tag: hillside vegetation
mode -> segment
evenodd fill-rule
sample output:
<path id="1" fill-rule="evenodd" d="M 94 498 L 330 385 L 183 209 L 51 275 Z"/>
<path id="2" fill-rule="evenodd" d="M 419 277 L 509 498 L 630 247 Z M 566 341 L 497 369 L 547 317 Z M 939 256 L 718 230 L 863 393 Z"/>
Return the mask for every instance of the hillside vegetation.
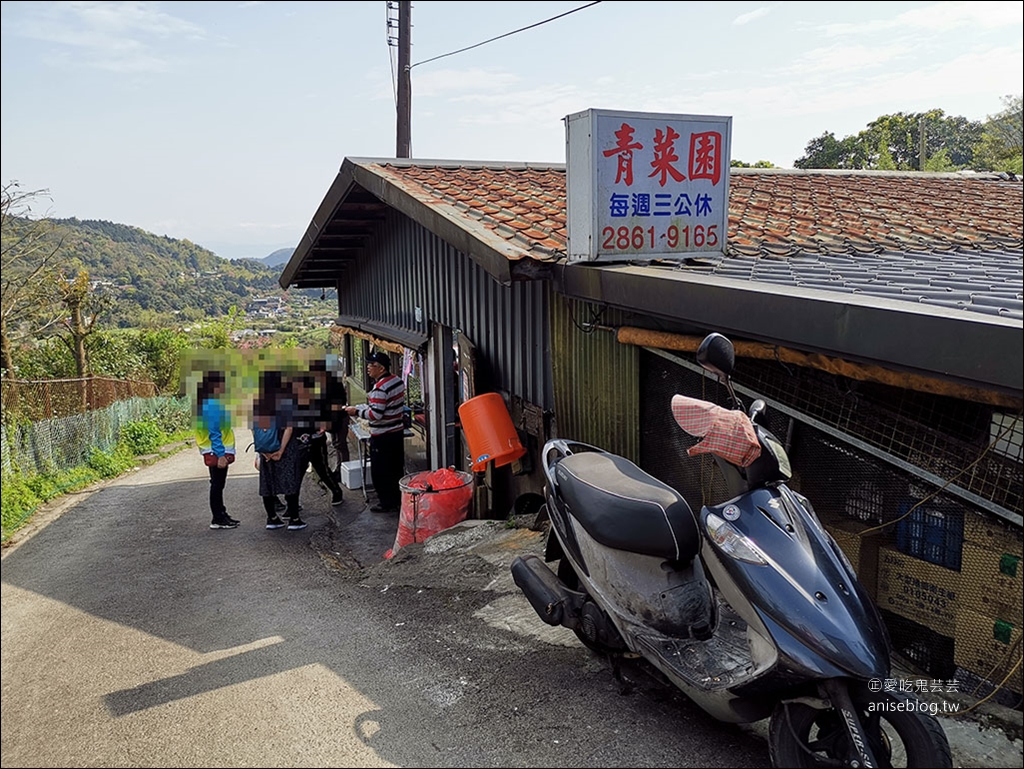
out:
<path id="1" fill-rule="evenodd" d="M 3 187 L 2 224 L 2 312 L 0 316 L 0 366 L 6 379 L 82 378 L 92 375 L 153 381 L 162 392 L 178 390 L 182 355 L 188 350 L 325 345 L 334 305 L 318 290 L 282 290 L 278 282 L 281 266 L 292 252 L 286 248 L 270 254 L 278 263 L 271 267 L 264 259 L 227 260 L 190 241 L 159 236 L 136 227 L 104 221 L 31 217 L 32 206 L 46 194 L 41 191 L 23 192 L 15 182 Z"/>
<path id="2" fill-rule="evenodd" d="M 229 261 L 189 241 L 155 235 L 135 227 L 103 221 L 73 219 L 51 220 L 54 227 L 52 237 L 60 241 L 61 261 L 68 265 L 72 274 L 83 268 L 88 273 L 95 295 L 105 298 L 107 324 L 123 328 L 144 326 L 156 327 L 226 315 L 232 306 L 243 307 L 252 297 L 282 292 L 277 282 L 281 270 L 252 259 Z"/>

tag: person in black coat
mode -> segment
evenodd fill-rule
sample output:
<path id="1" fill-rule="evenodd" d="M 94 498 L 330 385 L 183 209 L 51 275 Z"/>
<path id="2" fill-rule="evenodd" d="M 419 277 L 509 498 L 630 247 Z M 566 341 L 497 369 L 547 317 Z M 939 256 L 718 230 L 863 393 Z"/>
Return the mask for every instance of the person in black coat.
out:
<path id="1" fill-rule="evenodd" d="M 319 392 L 318 399 L 321 409 L 322 421 L 327 424 L 329 437 L 337 458 L 335 467 L 331 472 L 336 481 L 341 481 L 341 464 L 350 460 L 350 451 L 348 443 L 348 436 L 350 417 L 346 409 L 348 402 L 347 390 L 341 375 L 332 369 L 324 359 L 318 359 L 312 363 L 310 369 L 316 378 Z M 325 464 L 330 462 L 325 458 Z"/>
<path id="2" fill-rule="evenodd" d="M 317 396 L 317 379 L 311 372 L 293 377 L 292 384 L 295 400 L 295 436 L 306 449 L 305 458 L 312 466 L 320 481 L 331 492 L 331 505 L 336 506 L 343 504 L 343 491 L 339 482 L 330 472 L 326 448 L 328 423 L 324 421 L 321 403 Z"/>

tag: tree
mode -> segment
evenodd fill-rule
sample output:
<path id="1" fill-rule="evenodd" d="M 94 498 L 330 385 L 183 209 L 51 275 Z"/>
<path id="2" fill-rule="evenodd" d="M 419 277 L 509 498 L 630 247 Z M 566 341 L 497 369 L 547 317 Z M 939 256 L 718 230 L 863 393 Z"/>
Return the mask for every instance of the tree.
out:
<path id="1" fill-rule="evenodd" d="M 874 168 L 878 170 L 897 170 L 897 166 L 892 155 L 891 148 L 891 142 L 888 131 L 883 129 L 879 137 L 876 156 L 874 162 Z"/>
<path id="2" fill-rule="evenodd" d="M 924 171 L 934 173 L 952 172 L 958 170 L 957 166 L 950 160 L 948 151 L 944 148 L 933 155 L 926 158 Z"/>
<path id="3" fill-rule="evenodd" d="M 923 116 L 922 126 L 925 134 L 926 146 L 925 170 L 929 170 L 927 166 L 927 159 L 945 150 L 950 164 L 956 169 L 971 168 L 974 161 L 974 152 L 983 132 L 983 124 L 978 121 L 971 121 L 961 116 L 944 116 L 941 110 L 933 110 Z"/>
<path id="4" fill-rule="evenodd" d="M 181 331 L 170 329 L 120 329 L 99 328 L 86 339 L 89 367 L 94 376 L 152 381 L 160 392 L 172 392 L 178 389 L 181 360 L 184 352 L 192 348 L 188 335 Z M 74 378 L 78 371 L 70 350 L 62 337 L 55 335 L 39 340 L 35 345 L 20 352 L 18 361 L 20 377 L 27 379 Z"/>
<path id="5" fill-rule="evenodd" d="M 752 164 L 734 159 L 730 163 L 730 168 L 777 168 L 772 162 L 765 160 L 759 160 Z"/>
<path id="6" fill-rule="evenodd" d="M 31 218 L 33 203 L 48 195 L 46 190 L 21 191 L 18 182 L 13 181 L 3 186 L 0 202 L 0 308 L 0 365 L 7 374 L 15 372 L 14 347 L 19 339 L 36 334 L 57 321 L 57 315 L 52 312 L 53 306 L 48 299 L 46 289 L 56 271 L 56 258 L 63 242 L 55 233 L 52 223 L 48 220 Z"/>
<path id="7" fill-rule="evenodd" d="M 920 170 L 922 166 L 921 157 L 922 131 L 924 140 L 925 168 L 927 168 L 927 159 L 944 151 L 946 160 L 939 164 L 945 170 L 954 170 L 972 165 L 974 149 L 982 135 L 982 124 L 962 117 L 947 117 L 940 108 L 921 113 L 897 113 L 881 116 L 868 124 L 867 128 L 855 136 L 849 136 L 839 141 L 829 131 L 808 143 L 804 155 L 793 164 L 798 168 L 826 168 Z"/>
<path id="8" fill-rule="evenodd" d="M 832 132 L 825 132 L 821 136 L 811 140 L 805 148 L 805 155 L 794 162 L 794 167 L 799 169 L 828 168 L 835 169 L 860 167 L 855 164 L 856 142 L 854 137 L 848 137 L 838 141 Z"/>
<path id="9" fill-rule="evenodd" d="M 1004 109 L 995 115 L 988 118 L 983 127 L 981 138 L 975 148 L 975 169 L 1012 172 L 1018 175 L 1022 174 L 1022 144 L 1024 144 L 1024 115 L 1022 115 L 1022 95 L 1003 97 Z"/>
<path id="10" fill-rule="evenodd" d="M 72 379 L 75 375 L 75 368 L 73 360 L 67 348 L 57 336 L 51 336 L 42 339 L 32 346 L 18 351 L 18 378 L 28 380 L 53 379 Z"/>
<path id="11" fill-rule="evenodd" d="M 66 310 L 66 315 L 61 322 L 64 331 L 61 338 L 74 357 L 78 378 L 85 378 L 91 375 L 88 351 L 86 341 L 97 329 L 96 324 L 99 316 L 104 309 L 103 302 L 93 294 L 90 288 L 89 275 L 87 271 L 81 269 L 74 278 L 68 278 L 62 274 L 55 283 L 59 298 Z"/>
<path id="12" fill-rule="evenodd" d="M 189 348 L 187 336 L 182 332 L 166 329 L 146 330 L 139 333 L 135 341 L 135 346 L 144 357 L 149 375 L 161 393 L 178 387 L 182 354 Z"/>

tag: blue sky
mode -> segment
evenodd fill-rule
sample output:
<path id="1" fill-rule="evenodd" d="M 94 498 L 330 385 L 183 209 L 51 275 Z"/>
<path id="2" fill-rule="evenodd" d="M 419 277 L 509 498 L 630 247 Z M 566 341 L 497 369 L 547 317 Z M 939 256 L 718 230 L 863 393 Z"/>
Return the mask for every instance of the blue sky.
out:
<path id="1" fill-rule="evenodd" d="M 395 156 L 395 50 L 387 45 L 386 1 L 369 2 L 2 2 L 0 116 L 3 183 L 17 181 L 23 190 L 49 190 L 35 213 L 118 222 L 197 243 L 227 257 L 260 256 L 297 243 L 345 158 Z M 1014 2 L 604 2 L 464 53 L 425 61 L 584 6 L 583 2 L 446 2 L 426 0 L 412 5 L 412 153 L 415 158 L 564 162 L 564 116 L 590 108 L 733 117 L 733 158 L 791 167 L 810 140 L 829 130 L 840 137 L 856 133 L 880 115 L 937 108 L 978 121 L 1003 109 L 1002 97 L 1024 92 L 1024 3 Z"/>

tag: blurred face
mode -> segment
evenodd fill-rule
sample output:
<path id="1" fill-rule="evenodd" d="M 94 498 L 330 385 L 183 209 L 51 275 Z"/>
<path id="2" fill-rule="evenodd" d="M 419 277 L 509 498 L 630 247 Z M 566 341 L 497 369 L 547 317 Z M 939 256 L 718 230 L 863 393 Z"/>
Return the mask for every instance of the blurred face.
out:
<path id="1" fill-rule="evenodd" d="M 308 388 L 305 382 L 300 379 L 293 381 L 293 392 L 298 400 L 304 403 L 310 399 L 311 393 L 310 388 Z"/>
<path id="2" fill-rule="evenodd" d="M 384 366 L 374 360 L 367 364 L 366 370 L 369 376 L 375 379 L 384 374 L 386 370 Z"/>

